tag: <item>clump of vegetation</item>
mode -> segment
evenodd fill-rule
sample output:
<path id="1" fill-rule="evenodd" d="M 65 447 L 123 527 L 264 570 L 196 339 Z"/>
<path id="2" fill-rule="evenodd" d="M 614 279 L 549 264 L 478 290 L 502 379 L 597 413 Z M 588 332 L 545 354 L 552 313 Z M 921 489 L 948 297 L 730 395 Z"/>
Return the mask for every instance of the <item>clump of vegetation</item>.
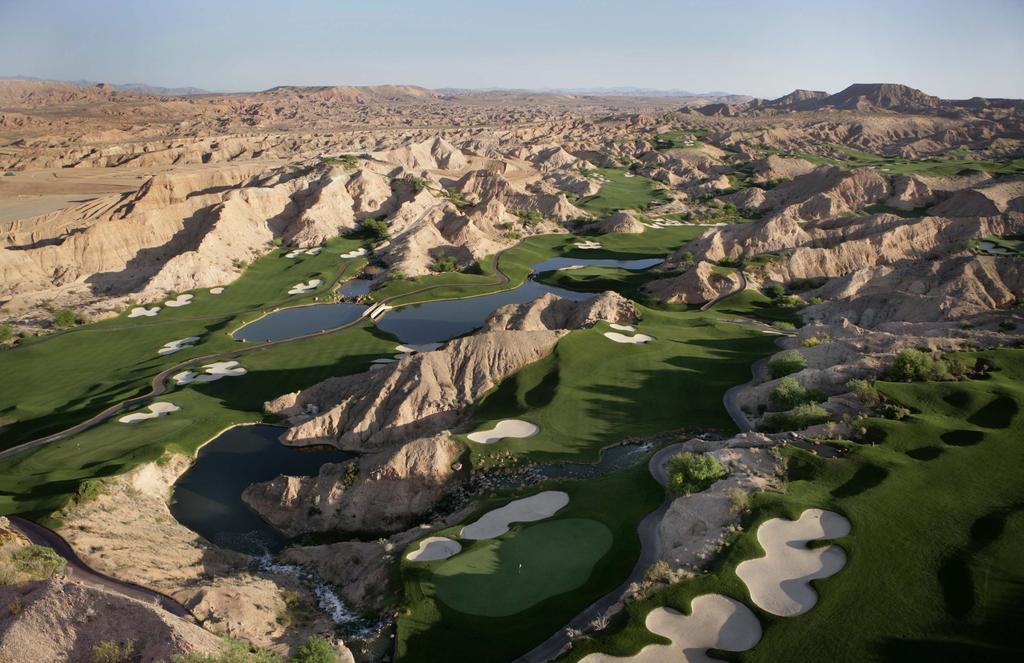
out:
<path id="1" fill-rule="evenodd" d="M 816 336 L 811 336 L 803 341 L 803 347 L 815 347 L 821 344 L 822 340 Z"/>
<path id="2" fill-rule="evenodd" d="M 747 491 L 737 486 L 727 489 L 726 494 L 729 501 L 730 509 L 733 513 L 739 514 L 748 511 L 750 507 L 750 496 Z"/>
<path id="3" fill-rule="evenodd" d="M 776 379 L 795 373 L 806 368 L 807 364 L 806 360 L 797 350 L 791 350 L 782 353 L 777 357 L 769 362 L 768 367 L 771 378 Z"/>
<path id="4" fill-rule="evenodd" d="M 66 567 L 66 560 L 49 547 L 32 544 L 18 548 L 10 553 L 10 568 L 5 569 L 4 578 L 9 582 L 17 582 L 52 578 L 63 573 Z"/>
<path id="5" fill-rule="evenodd" d="M 134 641 L 130 640 L 124 643 L 120 643 L 110 640 L 100 642 L 92 648 L 92 663 L 125 663 L 133 659 L 134 649 Z"/>
<path id="6" fill-rule="evenodd" d="M 717 458 L 709 454 L 697 454 L 689 452 L 682 452 L 669 458 L 667 463 L 669 475 L 669 490 L 680 495 L 685 495 L 704 490 L 711 486 L 714 482 L 726 476 L 726 470 Z"/>
<path id="7" fill-rule="evenodd" d="M 459 208 L 469 207 L 471 203 L 465 199 L 462 193 L 452 188 L 443 188 L 440 192 L 443 197 Z"/>
<path id="8" fill-rule="evenodd" d="M 764 294 L 773 300 L 777 300 L 786 295 L 786 290 L 784 286 L 777 283 L 768 285 L 764 289 Z"/>
<path id="9" fill-rule="evenodd" d="M 881 396 L 878 390 L 872 382 L 862 379 L 852 379 L 846 385 L 855 395 L 861 403 L 867 407 L 877 407 L 881 402 Z"/>
<path id="10" fill-rule="evenodd" d="M 828 412 L 818 405 L 811 403 L 804 403 L 786 412 L 774 413 L 765 418 L 760 428 L 763 432 L 777 432 L 791 430 L 801 430 L 809 427 L 827 422 L 829 418 Z"/>
<path id="11" fill-rule="evenodd" d="M 337 652 L 330 642 L 324 637 L 317 635 L 313 635 L 308 638 L 299 648 L 295 654 L 291 659 L 293 663 L 340 663 L 341 659 Z"/>
<path id="12" fill-rule="evenodd" d="M 810 402 L 816 402 L 822 399 L 820 394 L 807 389 L 792 377 L 782 377 L 773 389 L 770 395 L 770 404 L 774 410 L 789 410 L 799 405 Z"/>
<path id="13" fill-rule="evenodd" d="M 72 310 L 68 308 L 61 308 L 54 312 L 54 324 L 57 328 L 64 329 L 71 328 L 78 324 L 79 320 L 78 315 Z"/>
<path id="14" fill-rule="evenodd" d="M 242 642 L 228 638 L 223 638 L 221 651 L 212 654 L 194 653 L 176 656 L 172 659 L 173 663 L 285 663 L 285 658 L 275 653 L 260 649 L 254 649 Z"/>
<path id="15" fill-rule="evenodd" d="M 679 264 L 682 269 L 688 269 L 693 266 L 695 260 L 694 256 L 691 252 L 687 251 L 680 254 L 679 259 Z"/>
<path id="16" fill-rule="evenodd" d="M 15 333 L 13 327 L 7 324 L 0 324 L 0 345 L 4 345 L 13 343 L 15 339 Z"/>
<path id="17" fill-rule="evenodd" d="M 338 157 L 324 157 L 322 160 L 325 164 L 334 166 L 339 165 L 351 170 L 358 168 L 358 158 L 354 155 L 350 154 L 346 154 Z"/>
<path id="18" fill-rule="evenodd" d="M 936 358 L 929 352 L 912 348 L 907 348 L 898 353 L 892 366 L 886 374 L 887 379 L 906 382 L 923 381 L 940 381 L 963 378 L 971 372 L 971 368 L 963 359 L 953 356 Z"/>
<path id="19" fill-rule="evenodd" d="M 455 257 L 451 256 L 444 256 L 431 263 L 429 267 L 431 271 L 441 273 L 457 271 L 458 266 Z"/>
<path id="20" fill-rule="evenodd" d="M 313 613 L 311 606 L 303 599 L 302 595 L 294 591 L 285 591 L 281 593 L 284 604 L 284 608 L 279 611 L 276 618 L 277 623 L 284 627 L 288 627 L 294 625 L 302 625 L 308 623 L 312 617 Z"/>
<path id="21" fill-rule="evenodd" d="M 520 220 L 525 227 L 534 227 L 543 221 L 543 216 L 540 211 L 523 209 L 515 212 L 515 214 Z"/>
<path id="22" fill-rule="evenodd" d="M 409 184 L 413 189 L 415 193 L 419 193 L 427 187 L 427 182 L 423 179 L 410 174 L 407 174 L 402 177 L 400 181 Z"/>
<path id="23" fill-rule="evenodd" d="M 387 239 L 390 234 L 390 228 L 386 222 L 382 220 L 372 218 L 368 218 L 363 220 L 360 224 L 361 229 L 375 241 L 382 241 Z"/>
<path id="24" fill-rule="evenodd" d="M 351 487 L 358 480 L 359 474 L 359 467 L 357 462 L 348 462 L 344 468 L 342 478 L 342 484 L 346 487 Z"/>

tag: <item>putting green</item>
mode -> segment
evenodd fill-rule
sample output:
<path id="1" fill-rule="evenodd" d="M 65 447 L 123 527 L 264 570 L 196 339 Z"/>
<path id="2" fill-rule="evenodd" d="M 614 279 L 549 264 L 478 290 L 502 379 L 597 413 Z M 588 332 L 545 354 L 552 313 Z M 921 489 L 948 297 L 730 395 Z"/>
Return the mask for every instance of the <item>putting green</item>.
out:
<path id="1" fill-rule="evenodd" d="M 612 533 L 603 523 L 578 517 L 544 522 L 524 528 L 506 538 L 477 542 L 465 551 L 437 565 L 434 569 L 434 581 L 437 597 L 448 606 L 461 612 L 488 617 L 501 617 L 519 613 L 548 598 L 580 587 L 587 581 L 595 565 L 610 550 L 613 540 Z"/>

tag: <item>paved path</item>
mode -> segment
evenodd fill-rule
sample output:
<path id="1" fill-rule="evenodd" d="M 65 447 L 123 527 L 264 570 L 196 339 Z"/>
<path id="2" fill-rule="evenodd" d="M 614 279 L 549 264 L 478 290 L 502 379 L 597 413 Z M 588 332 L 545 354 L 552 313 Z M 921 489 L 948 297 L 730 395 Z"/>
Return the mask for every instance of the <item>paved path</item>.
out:
<path id="1" fill-rule="evenodd" d="M 738 287 L 706 303 L 700 307 L 700 311 L 705 311 L 726 299 L 742 292 L 747 289 L 747 282 L 744 271 L 742 269 L 738 269 L 737 271 L 739 275 L 739 283 Z"/>
<path id="2" fill-rule="evenodd" d="M 616 604 L 623 600 L 630 586 L 643 580 L 648 570 L 660 557 L 660 539 L 658 535 L 658 526 L 675 497 L 669 494 L 659 508 L 645 516 L 638 525 L 637 530 L 641 545 L 641 553 L 630 574 L 621 584 L 586 608 L 563 628 L 536 647 L 516 660 L 517 663 L 542 663 L 556 658 L 570 646 L 571 642 L 566 631 L 572 629 L 582 630 L 588 628 L 589 624 L 606 613 Z M 650 459 L 648 466 L 653 478 L 664 487 L 668 482 L 668 475 L 664 465 L 668 458 L 681 450 L 684 443 L 677 443 L 661 449 Z"/>
<path id="3" fill-rule="evenodd" d="M 34 544 L 49 547 L 67 561 L 66 575 L 83 583 L 148 603 L 156 603 L 165 610 L 177 616 L 194 621 L 192 613 L 176 600 L 162 593 L 132 583 L 121 581 L 93 570 L 76 554 L 70 544 L 57 533 L 34 522 L 15 516 L 8 516 L 12 526 Z"/>

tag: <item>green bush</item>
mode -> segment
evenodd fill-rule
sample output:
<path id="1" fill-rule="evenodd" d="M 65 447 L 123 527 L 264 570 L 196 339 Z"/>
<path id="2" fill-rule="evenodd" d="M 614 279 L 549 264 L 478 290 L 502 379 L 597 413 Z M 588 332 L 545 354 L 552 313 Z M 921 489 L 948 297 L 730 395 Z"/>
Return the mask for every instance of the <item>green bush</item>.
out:
<path id="1" fill-rule="evenodd" d="M 891 368 L 887 374 L 888 378 L 895 381 L 932 381 L 949 379 L 951 375 L 945 360 L 933 358 L 929 353 L 917 349 L 909 348 L 903 350 L 898 353 Z"/>
<path id="2" fill-rule="evenodd" d="M 764 290 L 764 294 L 772 299 L 778 299 L 784 296 L 786 293 L 784 286 L 776 283 L 768 285 Z"/>
<path id="3" fill-rule="evenodd" d="M 130 640 L 122 644 L 108 640 L 95 645 L 92 650 L 92 663 L 125 663 L 131 660 L 134 652 L 134 642 Z"/>
<path id="4" fill-rule="evenodd" d="M 532 227 L 537 225 L 544 220 L 542 213 L 536 210 L 528 210 L 524 209 L 516 211 L 515 213 L 525 227 Z"/>
<path id="5" fill-rule="evenodd" d="M 801 404 L 811 401 L 816 400 L 816 396 L 805 388 L 792 377 L 782 377 L 773 389 L 770 395 L 770 403 L 772 408 L 776 410 L 789 410 Z"/>
<path id="6" fill-rule="evenodd" d="M 63 573 L 66 567 L 66 560 L 49 547 L 36 545 L 29 545 L 18 549 L 11 553 L 11 558 L 18 571 L 35 579 L 51 578 Z"/>
<path id="7" fill-rule="evenodd" d="M 11 341 L 14 337 L 14 330 L 10 325 L 6 324 L 0 324 L 0 343 L 7 343 Z"/>
<path id="8" fill-rule="evenodd" d="M 781 354 L 777 357 L 769 362 L 768 366 L 770 375 L 772 379 L 777 379 L 804 369 L 807 365 L 806 360 L 798 351 L 791 350 Z"/>
<path id="9" fill-rule="evenodd" d="M 65 307 L 54 312 L 54 323 L 56 327 L 64 329 L 75 326 L 78 322 L 78 315 L 72 310 Z"/>
<path id="10" fill-rule="evenodd" d="M 350 487 L 355 484 L 359 477 L 359 465 L 355 462 L 350 462 L 345 465 L 342 480 L 343 486 Z"/>
<path id="11" fill-rule="evenodd" d="M 313 635 L 308 638 L 299 648 L 295 655 L 290 659 L 295 663 L 340 663 L 341 659 L 338 653 L 329 641 L 323 637 L 318 635 Z"/>
<path id="12" fill-rule="evenodd" d="M 876 407 L 881 401 L 881 396 L 875 385 L 867 380 L 861 379 L 852 379 L 846 385 L 856 396 L 860 400 L 862 404 L 868 407 Z"/>
<path id="13" fill-rule="evenodd" d="M 363 231 L 376 241 L 382 241 L 387 239 L 390 234 L 390 229 L 388 225 L 385 221 L 371 218 L 367 218 L 362 221 L 360 225 Z"/>
<path id="14" fill-rule="evenodd" d="M 279 655 L 266 650 L 254 650 L 242 642 L 226 638 L 222 642 L 222 651 L 212 654 L 194 653 L 183 655 L 178 655 L 172 658 L 173 663 L 285 663 L 285 659 Z"/>
<path id="15" fill-rule="evenodd" d="M 687 251 L 680 254 L 679 259 L 680 267 L 687 269 L 694 264 L 694 256 L 691 252 Z"/>
<path id="16" fill-rule="evenodd" d="M 669 477 L 669 490 L 677 494 L 684 495 L 704 490 L 718 480 L 726 475 L 726 471 L 717 458 L 708 454 L 697 454 L 689 452 L 682 452 L 671 457 L 667 462 Z"/>
<path id="17" fill-rule="evenodd" d="M 431 271 L 442 273 L 447 272 L 456 272 L 458 267 L 456 259 L 452 256 L 443 256 L 429 265 Z"/>
<path id="18" fill-rule="evenodd" d="M 760 428 L 763 432 L 776 432 L 805 429 L 811 426 L 827 422 L 829 418 L 828 412 L 818 405 L 811 403 L 804 403 L 787 412 L 773 414 L 766 417 Z"/>

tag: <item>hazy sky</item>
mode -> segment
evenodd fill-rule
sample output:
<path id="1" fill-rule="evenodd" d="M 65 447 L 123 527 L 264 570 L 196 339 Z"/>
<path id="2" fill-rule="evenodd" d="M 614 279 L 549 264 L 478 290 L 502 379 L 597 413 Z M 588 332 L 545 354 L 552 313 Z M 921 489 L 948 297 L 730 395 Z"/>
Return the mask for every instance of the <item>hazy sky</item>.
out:
<path id="1" fill-rule="evenodd" d="M 835 92 L 853 82 L 903 82 L 946 98 L 1001 96 L 1024 98 L 1024 0 L 775 0 L 755 1 L 705 0 L 701 2 L 658 0 L 368 0 L 356 1 L 189 0 L 0 0 L 0 74 L 200 87 L 213 90 L 254 90 L 280 85 L 408 83 L 432 87 L 600 87 L 633 86 L 696 91 L 721 90 L 773 98 L 799 87 Z"/>

